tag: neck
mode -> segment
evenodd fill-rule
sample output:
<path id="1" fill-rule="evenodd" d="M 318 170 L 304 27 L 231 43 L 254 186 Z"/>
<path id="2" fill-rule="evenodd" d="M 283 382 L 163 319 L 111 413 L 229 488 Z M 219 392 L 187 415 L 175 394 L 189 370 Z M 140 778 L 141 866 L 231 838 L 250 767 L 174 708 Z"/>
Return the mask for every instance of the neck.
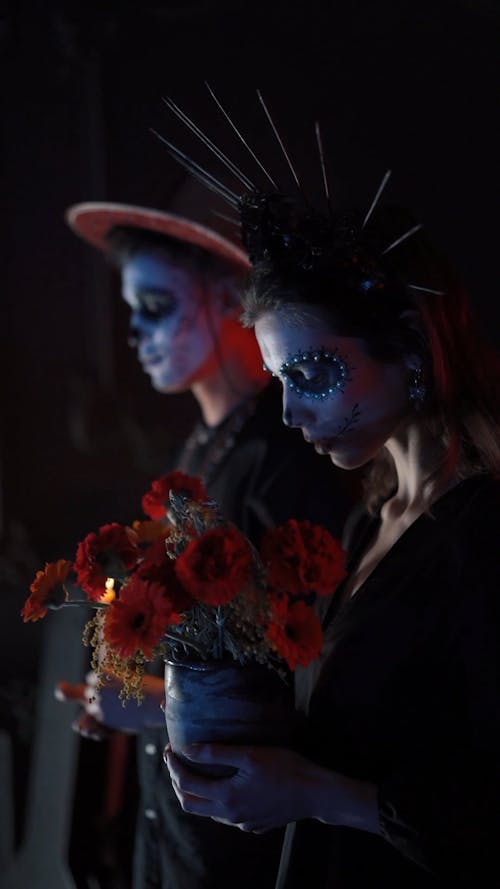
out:
<path id="1" fill-rule="evenodd" d="M 209 426 L 216 426 L 241 402 L 254 396 L 264 389 L 267 383 L 267 376 L 262 369 L 262 360 L 253 333 L 236 325 L 228 324 L 228 328 L 221 333 L 219 352 L 214 366 L 201 378 L 192 383 L 191 390 L 199 405 L 205 423 Z"/>
<path id="2" fill-rule="evenodd" d="M 425 423 L 410 422 L 402 431 L 387 442 L 386 446 L 394 461 L 397 475 L 397 491 L 385 506 L 385 514 L 410 515 L 427 510 L 437 498 L 457 482 L 457 477 L 445 469 L 445 450 L 441 440 L 431 432 Z"/>

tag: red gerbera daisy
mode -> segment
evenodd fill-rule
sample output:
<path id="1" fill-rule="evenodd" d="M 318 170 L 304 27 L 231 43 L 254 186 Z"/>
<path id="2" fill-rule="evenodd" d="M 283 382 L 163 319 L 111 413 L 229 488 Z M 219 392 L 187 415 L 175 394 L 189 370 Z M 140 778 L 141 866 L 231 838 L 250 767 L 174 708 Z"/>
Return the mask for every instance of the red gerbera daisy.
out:
<path id="1" fill-rule="evenodd" d="M 159 643 L 168 625 L 179 622 L 179 617 L 173 608 L 173 603 L 160 585 L 146 581 L 134 576 L 122 589 L 119 597 L 107 609 L 104 626 L 104 638 L 113 650 L 124 660 L 133 657 L 140 651 L 147 660 L 153 657 L 153 650 Z"/>
<path id="2" fill-rule="evenodd" d="M 165 517 L 170 504 L 169 497 L 171 491 L 177 494 L 182 494 L 191 500 L 200 501 L 210 499 L 200 479 L 186 474 L 176 470 L 165 475 L 153 482 L 151 488 L 142 498 L 142 508 L 146 515 L 153 519 L 161 519 Z"/>
<path id="3" fill-rule="evenodd" d="M 299 665 L 305 667 L 313 660 L 317 659 L 321 651 L 323 640 L 323 635 L 320 622 L 313 610 L 303 602 L 299 601 L 289 607 L 285 617 L 282 612 L 283 600 L 279 599 L 279 608 L 275 612 L 276 621 L 271 623 L 267 630 L 266 636 L 278 655 L 284 659 L 292 671 Z"/>
<path id="4" fill-rule="evenodd" d="M 191 541 L 175 563 L 175 569 L 178 577 L 183 585 L 194 598 L 206 604 L 216 606 L 226 604 L 234 598 L 251 576 L 252 556 L 248 541 L 234 525 L 210 529 L 198 538 Z"/>
<path id="5" fill-rule="evenodd" d="M 35 621 L 42 618 L 46 615 L 48 605 L 62 605 L 68 598 L 64 583 L 71 568 L 71 562 L 62 559 L 55 562 L 46 563 L 44 571 L 37 571 L 35 578 L 30 587 L 30 594 L 21 612 L 24 622 Z"/>
<path id="6" fill-rule="evenodd" d="M 108 576 L 123 581 L 129 572 L 135 568 L 140 555 L 137 543 L 137 538 L 134 531 L 117 523 L 112 523 L 101 527 L 97 533 L 91 533 L 78 545 L 74 567 L 77 574 L 77 581 L 92 601 L 99 601 L 105 592 L 105 583 Z"/>

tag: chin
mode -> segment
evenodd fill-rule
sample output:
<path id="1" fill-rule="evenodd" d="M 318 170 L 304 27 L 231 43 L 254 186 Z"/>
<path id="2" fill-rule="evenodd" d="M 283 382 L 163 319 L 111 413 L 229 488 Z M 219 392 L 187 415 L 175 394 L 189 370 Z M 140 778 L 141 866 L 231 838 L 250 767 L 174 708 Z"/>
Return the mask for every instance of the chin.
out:
<path id="1" fill-rule="evenodd" d="M 158 392 L 164 394 L 176 394 L 184 392 L 189 388 L 189 383 L 185 380 L 167 380 L 160 378 L 159 379 L 151 378 L 150 381 L 153 389 Z"/>
<path id="2" fill-rule="evenodd" d="M 376 454 L 347 449 L 342 450 L 329 451 L 328 455 L 333 464 L 337 467 L 344 470 L 355 470 L 363 468 L 373 460 Z"/>

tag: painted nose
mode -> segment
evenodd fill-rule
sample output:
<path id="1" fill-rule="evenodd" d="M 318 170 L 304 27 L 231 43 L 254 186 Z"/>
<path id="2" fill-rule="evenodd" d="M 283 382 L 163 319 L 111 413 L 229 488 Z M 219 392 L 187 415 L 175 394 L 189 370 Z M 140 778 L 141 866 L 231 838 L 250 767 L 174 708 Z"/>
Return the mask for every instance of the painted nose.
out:
<path id="1" fill-rule="evenodd" d="M 310 407 L 306 401 L 300 398 L 285 387 L 283 390 L 283 408 L 282 419 L 284 424 L 291 428 L 299 428 L 305 426 L 311 425 L 311 421 L 313 417 Z"/>
<path id="2" fill-rule="evenodd" d="M 151 336 L 154 330 L 154 323 L 147 319 L 139 312 L 133 312 L 130 317 L 130 337 L 136 342 L 133 344 L 137 345 L 140 340 L 145 338 Z"/>

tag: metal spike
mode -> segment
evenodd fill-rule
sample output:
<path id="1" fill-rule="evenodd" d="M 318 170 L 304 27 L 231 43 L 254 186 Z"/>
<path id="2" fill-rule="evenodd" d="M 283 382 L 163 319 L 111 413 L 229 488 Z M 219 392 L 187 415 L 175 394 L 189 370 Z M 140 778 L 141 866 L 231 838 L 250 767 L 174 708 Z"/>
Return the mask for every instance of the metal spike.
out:
<path id="1" fill-rule="evenodd" d="M 230 216 L 213 209 L 210 209 L 210 212 L 214 215 L 227 222 L 240 228 L 241 224 L 239 219 Z"/>
<path id="2" fill-rule="evenodd" d="M 382 251 L 381 256 L 386 254 L 402 242 L 411 236 L 422 228 L 422 223 L 414 226 L 389 245 L 386 249 Z"/>
<path id="3" fill-rule="evenodd" d="M 271 184 L 276 191 L 280 190 L 268 172 L 252 149 L 236 126 L 218 99 L 207 81 L 204 82 L 210 94 L 217 106 L 240 140 Z"/>
<path id="4" fill-rule="evenodd" d="M 279 144 L 288 164 L 298 188 L 302 193 L 302 188 L 296 172 L 293 166 L 284 144 L 282 140 L 271 116 L 264 101 L 260 90 L 257 90 L 257 95 Z"/>
<path id="5" fill-rule="evenodd" d="M 240 180 L 245 187 L 251 190 L 255 190 L 255 185 L 227 156 L 182 110 L 173 100 L 168 97 L 163 97 L 163 100 L 167 106 L 212 152 L 230 171 L 235 176 Z"/>
<path id="6" fill-rule="evenodd" d="M 378 189 L 370 207 L 365 217 L 362 226 L 362 230 L 365 227 L 376 206 L 383 191 L 392 172 L 391 170 L 387 170 Z"/>
<path id="7" fill-rule="evenodd" d="M 238 196 L 213 176 L 185 154 L 154 129 L 150 128 L 151 132 L 162 142 L 166 145 L 170 153 L 178 163 L 182 166 L 192 175 L 212 190 L 215 191 L 235 209 L 238 209 Z"/>
<path id="8" fill-rule="evenodd" d="M 332 215 L 332 211 L 330 194 L 325 162 L 323 144 L 321 131 L 319 122 L 315 121 L 315 131 L 319 154 L 322 173 L 323 181 L 328 208 L 330 215 Z"/>
<path id="9" fill-rule="evenodd" d="M 440 296 L 444 296 L 444 291 L 437 290 L 430 288 L 412 284 L 408 284 L 407 286 L 412 289 Z"/>

